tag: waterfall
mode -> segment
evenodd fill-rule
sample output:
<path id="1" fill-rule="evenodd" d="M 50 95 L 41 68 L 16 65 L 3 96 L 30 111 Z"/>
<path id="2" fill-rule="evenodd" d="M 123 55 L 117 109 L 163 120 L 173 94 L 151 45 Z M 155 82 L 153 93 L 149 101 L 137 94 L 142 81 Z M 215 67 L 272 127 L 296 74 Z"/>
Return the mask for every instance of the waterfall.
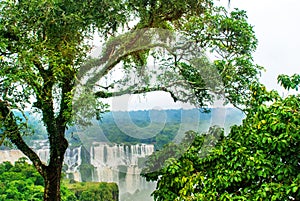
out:
<path id="1" fill-rule="evenodd" d="M 77 181 L 114 182 L 118 184 L 120 192 L 120 194 L 131 193 L 155 187 L 153 183 L 146 182 L 145 178 L 141 177 L 140 174 L 142 169 L 144 158 L 154 152 L 154 145 L 148 144 L 124 145 L 126 144 L 110 144 L 103 142 L 94 142 L 89 148 L 80 146 L 78 147 L 72 147 L 67 149 L 64 158 L 64 162 L 63 169 L 68 177 Z M 46 141 L 34 141 L 34 147 L 32 147 L 44 163 L 49 162 L 49 155 L 50 151 L 49 146 Z M 0 162 L 9 161 L 13 163 L 19 159 L 17 158 L 26 157 L 18 150 L 2 150 L 0 153 Z M 81 165 L 85 165 L 85 171 L 83 175 L 82 170 Z M 90 174 L 89 178 L 81 178 L 86 176 L 87 173 Z"/>
<path id="2" fill-rule="evenodd" d="M 73 174 L 73 179 L 77 181 L 81 181 L 81 179 L 79 167 L 80 166 L 82 161 L 81 154 L 81 145 L 80 147 L 76 147 L 71 149 L 67 149 L 64 158 L 64 164 L 67 169 L 66 170 L 67 176 L 70 177 L 67 175 Z"/>
<path id="3" fill-rule="evenodd" d="M 90 148 L 91 158 L 91 165 L 95 166 L 95 171 L 96 172 L 92 173 L 97 175 L 97 181 L 114 182 L 118 183 L 120 189 L 120 193 L 124 193 L 126 192 L 133 193 L 137 190 L 140 190 L 147 187 L 145 179 L 140 176 L 142 165 L 142 159 L 146 156 L 151 155 L 154 151 L 154 146 L 149 144 L 124 145 L 122 144 L 110 144 L 102 142 L 94 142 Z"/>

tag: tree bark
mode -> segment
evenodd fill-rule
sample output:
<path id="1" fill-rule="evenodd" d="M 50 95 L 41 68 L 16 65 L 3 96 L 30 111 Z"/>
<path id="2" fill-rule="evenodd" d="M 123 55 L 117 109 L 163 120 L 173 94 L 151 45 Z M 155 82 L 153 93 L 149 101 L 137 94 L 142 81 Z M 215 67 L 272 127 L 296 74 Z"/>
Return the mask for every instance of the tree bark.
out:
<path id="1" fill-rule="evenodd" d="M 55 139 L 55 142 L 51 142 L 56 144 L 54 145 L 50 146 L 50 161 L 49 165 L 45 168 L 45 174 L 43 175 L 44 181 L 44 201 L 60 201 L 61 199 L 61 194 L 60 187 L 62 168 L 64 159 L 64 155 L 66 150 L 68 146 L 68 142 L 67 141 L 64 137 L 63 135 L 59 135 L 59 137 Z"/>
<path id="2" fill-rule="evenodd" d="M 44 180 L 44 201 L 60 201 L 61 199 L 61 194 L 60 187 L 62 168 L 64 159 L 64 155 L 68 146 L 68 142 L 67 141 L 64 137 L 64 129 L 62 130 L 58 130 L 56 134 L 52 134 L 50 138 L 50 160 L 49 164 L 46 168 L 45 173 L 43 176 Z"/>
<path id="3" fill-rule="evenodd" d="M 54 83 L 53 72 L 51 71 L 44 71 L 42 76 L 45 84 L 41 93 L 37 100 L 37 104 L 42 111 L 43 118 L 48 134 L 49 143 L 50 147 L 50 160 L 48 166 L 46 166 L 43 176 L 44 180 L 44 201 L 60 201 L 61 199 L 60 185 L 62 168 L 64 159 L 64 155 L 68 146 L 68 143 L 64 135 L 66 129 L 66 125 L 68 121 L 64 113 L 69 110 L 67 103 L 67 95 L 72 89 L 73 83 L 71 82 L 63 83 L 62 88 L 61 101 L 60 106 L 60 110 L 58 116 L 55 115 L 54 108 L 53 95 L 52 95 Z"/>
<path id="4" fill-rule="evenodd" d="M 46 172 L 46 173 L 44 176 L 44 184 L 45 182 L 44 189 L 44 201 L 59 201 L 61 200 L 60 189 L 61 171 L 62 167 L 62 162 L 61 164 L 57 164 L 57 166 L 56 167 L 52 167 L 48 166 Z"/>

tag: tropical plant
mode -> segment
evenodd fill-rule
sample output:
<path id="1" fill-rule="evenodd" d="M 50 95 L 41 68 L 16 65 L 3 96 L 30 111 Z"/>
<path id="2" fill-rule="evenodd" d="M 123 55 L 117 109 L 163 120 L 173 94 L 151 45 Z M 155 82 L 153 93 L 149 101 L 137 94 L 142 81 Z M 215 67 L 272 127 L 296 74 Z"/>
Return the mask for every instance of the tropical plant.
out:
<path id="1" fill-rule="evenodd" d="M 155 200 L 281 200 L 300 200 L 300 166 L 299 168 L 300 152 L 300 95 L 291 95 L 285 98 L 280 97 L 276 91 L 267 91 L 265 87 L 260 84 L 256 84 L 251 88 L 252 92 L 252 98 L 247 105 L 247 115 L 241 126 L 233 126 L 228 136 L 222 137 L 218 142 L 212 141 L 214 146 L 208 146 L 204 143 L 205 135 L 197 135 L 193 143 L 188 147 L 186 152 L 179 158 L 173 158 L 175 154 L 167 155 L 169 148 L 156 153 L 150 158 L 148 167 L 144 171 L 144 176 L 149 180 L 158 180 L 157 187 L 153 193 Z M 278 78 L 280 83 L 288 88 L 296 88 L 300 85 L 295 78 L 299 75 L 295 75 L 290 78 L 283 75 Z M 162 168 L 157 171 L 150 171 L 157 164 Z M 203 156 L 203 150 L 208 150 L 207 155 Z M 167 161 L 162 157 L 168 157 Z"/>

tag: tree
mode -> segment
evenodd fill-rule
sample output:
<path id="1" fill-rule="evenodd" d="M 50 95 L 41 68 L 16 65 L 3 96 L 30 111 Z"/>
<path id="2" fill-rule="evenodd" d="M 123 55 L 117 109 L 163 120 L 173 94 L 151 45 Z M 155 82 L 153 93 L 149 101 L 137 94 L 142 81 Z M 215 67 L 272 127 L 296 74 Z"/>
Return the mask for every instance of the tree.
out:
<path id="1" fill-rule="evenodd" d="M 125 18 L 125 14 L 120 9 L 119 1 L 109 1 L 105 3 L 101 1 L 78 2 L 68 1 L 1 1 L 0 5 L 1 11 L 0 27 L 1 33 L 0 45 L 1 85 L 1 97 L 0 102 L 2 139 L 7 138 L 31 160 L 38 171 L 44 177 L 45 187 L 44 200 L 60 200 L 60 182 L 62 166 L 65 151 L 69 145 L 64 136 L 67 126 L 71 121 L 71 115 L 72 93 L 79 64 L 83 61 L 88 47 L 84 41 L 91 36 L 93 28 L 100 27 L 102 32 L 114 31 Z M 26 120 L 15 115 L 16 110 L 24 114 L 24 109 L 30 107 L 40 114 L 47 130 L 50 147 L 50 161 L 48 165 L 43 164 L 35 152 L 23 141 L 22 134 L 26 133 Z M 100 12 L 114 7 L 116 14 L 108 16 L 108 12 Z"/>
<path id="2" fill-rule="evenodd" d="M 263 85 L 257 84 L 252 87 L 252 99 L 248 103 L 247 116 L 243 121 L 242 125 L 232 127 L 229 135 L 220 139 L 214 148 L 208 146 L 209 155 L 203 156 L 204 135 L 195 136 L 195 140 L 182 157 L 176 160 L 171 158 L 164 162 L 164 160 L 154 160 L 155 156 L 152 156 L 148 168 L 145 175 L 148 180 L 158 180 L 157 188 L 153 193 L 156 200 L 300 200 L 300 174 L 299 170 L 300 136 L 299 112 L 300 99 L 300 95 L 291 95 L 285 98 L 280 97 L 276 91 L 267 91 Z M 282 75 L 278 79 L 283 85 L 295 89 L 299 86 L 299 81 L 295 78 L 300 76 L 295 75 L 291 78 Z M 161 170 L 157 172 L 152 172 L 148 170 L 154 167 L 155 161 L 160 161 Z M 154 153 L 157 157 L 161 157 L 166 154 L 159 155 L 159 153 Z"/>
<path id="3" fill-rule="evenodd" d="M 246 21 L 246 14 L 240 10 L 229 14 L 222 8 L 215 7 L 211 0 L 203 0 L 199 1 L 191 0 L 183 2 L 170 0 L 160 1 L 153 0 L 145 1 L 94 0 L 90 1 L 55 1 L 49 0 L 43 1 L 32 0 L 28 1 L 0 1 L 1 14 L 0 21 L 0 74 L 1 94 L 0 103 L 1 133 L 1 144 L 5 139 L 13 144 L 28 157 L 44 179 L 45 185 L 44 200 L 60 200 L 60 182 L 63 159 L 68 143 L 65 137 L 65 132 L 72 123 L 78 123 L 74 117 L 74 101 L 76 81 L 81 79 L 87 71 L 98 65 L 106 58 L 111 59 L 112 52 L 118 57 L 122 47 L 128 47 L 131 51 L 126 51 L 109 64 L 97 74 L 92 76 L 88 83 L 93 86 L 115 68 L 117 64 L 123 62 L 124 69 L 144 79 L 143 85 L 133 85 L 118 92 L 109 91 L 110 86 L 104 86 L 103 90 L 92 90 L 92 97 L 106 98 L 127 93 L 143 93 L 160 90 L 169 92 L 175 100 L 188 101 L 198 106 L 205 106 L 212 101 L 212 95 L 202 79 L 195 79 L 202 74 L 194 64 L 202 63 L 209 66 L 208 73 L 211 68 L 220 73 L 221 80 L 227 85 L 235 87 L 218 88 L 218 95 L 222 95 L 224 90 L 227 98 L 234 104 L 239 104 L 240 93 L 246 94 L 251 82 L 256 81 L 260 67 L 253 64 L 251 53 L 255 49 L 256 41 L 252 28 Z M 171 31 L 183 31 L 184 35 L 205 51 L 210 50 L 222 58 L 211 64 L 203 55 L 192 62 L 176 60 L 163 66 L 166 72 L 172 72 L 180 75 L 180 81 L 186 81 L 184 89 L 177 94 L 170 90 L 170 85 L 166 83 L 167 79 L 159 85 L 149 86 L 149 82 L 144 82 L 146 78 L 142 76 L 144 71 L 145 63 L 152 47 L 134 50 L 130 49 L 135 36 L 150 28 L 162 28 Z M 44 164 L 37 155 L 24 141 L 22 136 L 28 134 L 28 127 L 24 111 L 29 109 L 41 115 L 41 119 L 47 131 L 50 148 L 50 160 L 48 164 Z M 123 35 L 110 39 L 101 59 L 83 65 L 89 46 L 87 41 L 96 30 L 106 39 L 111 35 L 117 35 L 120 27 L 126 30 L 128 22 L 135 18 L 139 22 L 130 29 L 137 31 L 121 44 Z M 106 107 L 97 101 L 93 102 L 82 102 L 95 108 L 89 117 L 95 116 Z M 186 89 L 190 90 L 196 98 L 186 98 Z M 126 79 L 121 82 L 121 86 L 129 86 L 123 84 Z M 16 115 L 18 111 L 23 117 Z M 172 57 L 180 56 L 173 53 Z M 87 101 L 92 99 L 79 99 Z"/>

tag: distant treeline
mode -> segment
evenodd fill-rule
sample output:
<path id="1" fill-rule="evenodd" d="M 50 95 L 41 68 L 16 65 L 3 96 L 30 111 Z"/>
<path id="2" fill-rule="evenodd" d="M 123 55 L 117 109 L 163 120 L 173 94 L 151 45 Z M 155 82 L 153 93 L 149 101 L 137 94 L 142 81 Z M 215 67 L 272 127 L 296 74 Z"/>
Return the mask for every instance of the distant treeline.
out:
<path id="1" fill-rule="evenodd" d="M 203 110 L 197 109 L 185 110 L 181 109 L 159 110 L 146 110 L 123 112 L 125 111 L 116 111 L 104 113 L 101 118 L 101 120 L 93 120 L 93 126 L 88 127 L 72 126 L 67 130 L 66 135 L 71 146 L 77 146 L 83 143 L 87 143 L 83 140 L 94 141 L 103 141 L 115 143 L 126 143 L 130 144 L 143 143 L 154 144 L 157 149 L 161 149 L 163 145 L 171 141 L 180 139 L 187 130 L 195 130 L 201 133 L 206 131 L 209 127 L 213 125 L 213 120 L 217 118 L 224 119 L 224 123 L 225 131 L 228 131 L 230 126 L 234 124 L 240 124 L 242 119 L 244 116 L 242 112 L 234 108 L 227 108 L 226 111 L 218 108 L 212 108 L 210 112 L 206 114 Z M 40 122 L 38 117 L 27 114 L 28 116 L 30 128 L 34 130 L 34 135 L 25 136 L 25 140 L 30 144 L 32 140 L 38 140 L 47 139 L 47 134 L 45 128 Z"/>

